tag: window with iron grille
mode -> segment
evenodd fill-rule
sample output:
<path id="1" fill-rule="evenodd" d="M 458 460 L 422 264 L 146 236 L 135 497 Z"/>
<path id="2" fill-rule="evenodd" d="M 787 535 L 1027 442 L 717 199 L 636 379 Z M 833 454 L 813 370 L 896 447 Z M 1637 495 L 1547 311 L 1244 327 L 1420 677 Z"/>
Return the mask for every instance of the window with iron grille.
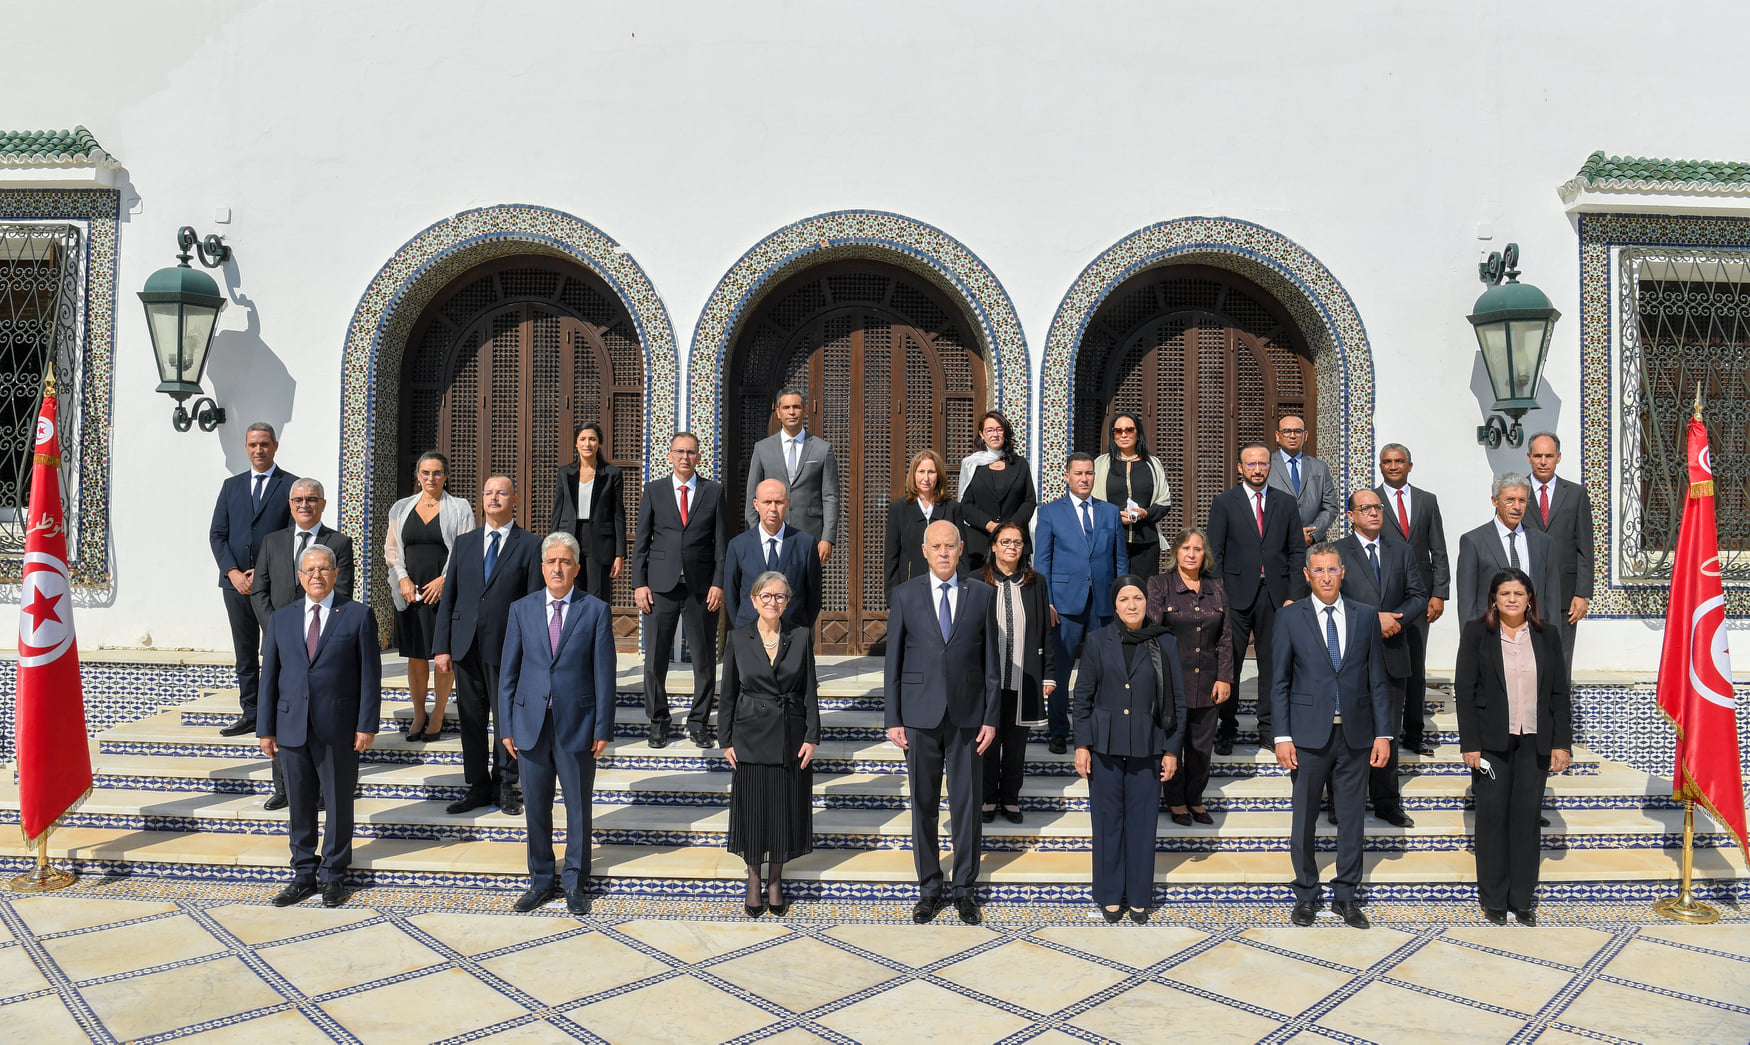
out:
<path id="1" fill-rule="evenodd" d="M 81 230 L 76 224 L 0 224 L 0 555 L 19 556 L 24 549 L 24 522 L 28 507 L 36 417 L 42 405 L 45 375 L 53 360 L 59 389 L 64 491 L 76 491 L 78 393 L 75 387 L 78 353 L 77 338 L 80 289 Z M 68 504 L 68 524 L 74 524 L 74 505 Z"/>
<path id="2" fill-rule="evenodd" d="M 1625 580 L 1665 581 L 1670 577 L 1686 488 L 1685 431 L 1699 387 L 1712 455 L 1722 576 L 1726 583 L 1750 584 L 1750 250 L 1623 248 L 1620 255 L 1623 407 L 1621 418 L 1621 570 Z"/>

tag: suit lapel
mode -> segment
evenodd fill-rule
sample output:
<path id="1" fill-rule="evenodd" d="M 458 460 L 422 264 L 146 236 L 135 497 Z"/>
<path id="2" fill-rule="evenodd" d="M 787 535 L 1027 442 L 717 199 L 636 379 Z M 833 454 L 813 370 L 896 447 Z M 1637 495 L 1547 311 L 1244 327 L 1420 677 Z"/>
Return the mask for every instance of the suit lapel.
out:
<path id="1" fill-rule="evenodd" d="M 1354 600 L 1342 599 L 1345 618 L 1345 627 L 1347 632 L 1342 659 L 1347 665 L 1358 650 L 1365 648 L 1368 637 L 1364 629 L 1367 623 L 1363 618 L 1367 615 L 1358 612 Z"/>
<path id="2" fill-rule="evenodd" d="M 490 532 L 482 535 L 481 569 L 484 580 L 482 591 L 489 589 L 504 572 L 502 567 L 513 548 L 517 546 L 525 531 L 513 523 L 507 536 L 500 546 L 497 564 L 491 576 L 484 576 L 486 547 L 490 539 Z"/>
<path id="3" fill-rule="evenodd" d="M 336 618 L 344 602 L 337 592 L 334 600 L 324 616 L 318 638 L 315 655 L 308 658 L 312 666 L 321 657 L 329 642 L 331 636 L 335 630 Z M 308 615 L 304 613 L 301 631 L 308 628 L 307 621 Z"/>
<path id="4" fill-rule="evenodd" d="M 581 601 L 578 597 L 578 590 L 575 585 L 567 597 L 565 614 L 559 642 L 552 652 L 552 661 L 556 663 L 559 653 L 563 650 L 577 626 L 578 620 L 582 615 L 582 608 Z"/>

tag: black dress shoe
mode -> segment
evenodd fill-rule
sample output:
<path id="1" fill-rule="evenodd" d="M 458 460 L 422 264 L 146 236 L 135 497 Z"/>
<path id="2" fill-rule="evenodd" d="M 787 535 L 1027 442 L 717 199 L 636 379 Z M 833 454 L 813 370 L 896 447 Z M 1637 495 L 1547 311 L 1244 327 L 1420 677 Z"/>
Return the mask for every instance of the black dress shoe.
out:
<path id="1" fill-rule="evenodd" d="M 1407 815 L 1400 809 L 1389 809 L 1384 811 L 1376 810 L 1375 815 L 1378 820 L 1399 828 L 1406 829 L 1414 827 L 1415 823 L 1413 819 Z"/>
<path id="2" fill-rule="evenodd" d="M 1333 902 L 1333 910 L 1348 926 L 1358 929 L 1370 929 L 1370 921 L 1357 902 L 1353 901 L 1338 900 Z"/>
<path id="3" fill-rule="evenodd" d="M 1546 828 L 1551 826 L 1551 821 L 1546 817 L 1540 815 L 1539 820 L 1540 827 Z"/>
<path id="4" fill-rule="evenodd" d="M 1536 919 L 1534 910 L 1530 909 L 1523 910 L 1513 910 L 1512 913 L 1519 924 L 1528 927 L 1536 927 Z"/>
<path id="5" fill-rule="evenodd" d="M 689 734 L 690 739 L 694 746 L 700 749 L 710 749 L 713 745 L 702 730 L 691 730 Z"/>
<path id="6" fill-rule="evenodd" d="M 272 900 L 273 905 L 277 907 L 291 906 L 299 903 L 317 892 L 317 886 L 314 881 L 302 880 L 294 880 L 283 888 Z"/>
<path id="7" fill-rule="evenodd" d="M 1052 736 L 1048 738 L 1048 749 L 1051 753 L 1060 755 L 1067 753 L 1067 738 L 1059 736 Z"/>
<path id="8" fill-rule="evenodd" d="M 1309 927 L 1315 923 L 1319 902 L 1311 900 L 1298 900 L 1295 905 L 1291 917 L 1292 924 L 1302 927 Z"/>
<path id="9" fill-rule="evenodd" d="M 981 914 L 978 904 L 971 896 L 964 896 L 954 899 L 954 905 L 960 919 L 965 925 L 978 925 L 981 921 Z"/>
<path id="10" fill-rule="evenodd" d="M 591 904 L 590 896 L 585 889 L 571 889 L 565 891 L 566 902 L 569 913 L 578 917 L 586 916 L 589 912 Z"/>
<path id="11" fill-rule="evenodd" d="M 256 724 L 254 720 L 240 717 L 230 724 L 219 729 L 220 735 L 226 737 L 233 737 L 255 732 Z"/>
<path id="12" fill-rule="evenodd" d="M 322 891 L 322 899 L 325 907 L 334 908 L 342 905 L 347 895 L 347 890 L 343 881 L 335 880 L 324 884 Z"/>
<path id="13" fill-rule="evenodd" d="M 1327 812 L 1326 817 L 1328 823 L 1334 826 L 1339 823 L 1339 819 L 1335 809 L 1332 809 Z"/>
<path id="14" fill-rule="evenodd" d="M 1493 924 L 1504 927 L 1507 923 L 1507 911 L 1504 909 L 1494 909 L 1483 906 L 1482 911 L 1485 918 Z"/>
<path id="15" fill-rule="evenodd" d="M 1207 809 L 1201 810 L 1192 809 L 1190 814 L 1193 820 L 1197 823 L 1205 825 L 1213 825 L 1215 821 Z"/>
<path id="16" fill-rule="evenodd" d="M 461 798 L 445 807 L 448 814 L 461 814 L 469 812 L 475 809 L 492 805 L 489 792 L 471 789 Z"/>
<path id="17" fill-rule="evenodd" d="M 1004 807 L 1002 810 L 1002 815 L 1007 822 L 1016 825 L 1024 824 L 1024 817 L 1022 811 L 1018 808 L 1010 808 Z"/>
<path id="18" fill-rule="evenodd" d="M 283 792 L 276 792 L 263 802 L 263 808 L 268 811 L 275 811 L 286 808 L 290 804 L 287 795 Z"/>
<path id="19" fill-rule="evenodd" d="M 652 723 L 647 741 L 649 748 L 665 748 L 669 742 L 669 728 L 667 723 Z"/>
<path id="20" fill-rule="evenodd" d="M 1149 913 L 1147 909 L 1130 908 L 1128 912 L 1128 916 L 1131 921 L 1136 924 L 1146 924 L 1149 919 Z"/>
<path id="21" fill-rule="evenodd" d="M 1218 755 L 1231 755 L 1233 751 L 1234 739 L 1233 735 L 1221 734 L 1216 737 L 1214 744 L 1214 753 Z"/>
<path id="22" fill-rule="evenodd" d="M 921 897 L 914 906 L 912 918 L 915 924 L 928 924 L 946 903 L 945 899 L 939 896 Z"/>
<path id="23" fill-rule="evenodd" d="M 995 806 L 981 811 L 981 820 L 983 824 L 990 824 L 994 822 L 997 814 Z"/>
<path id="24" fill-rule="evenodd" d="M 1436 744 L 1425 740 L 1410 746 L 1410 750 L 1421 756 L 1433 756 L 1436 752 Z"/>
<path id="25" fill-rule="evenodd" d="M 1190 813 L 1177 813 L 1169 811 L 1169 815 L 1173 822 L 1180 826 L 1189 827 L 1194 822 Z"/>
<path id="26" fill-rule="evenodd" d="M 1122 906 L 1111 910 L 1101 906 L 1100 911 L 1105 921 L 1109 924 L 1116 924 L 1122 919 L 1124 912 Z"/>
<path id="27" fill-rule="evenodd" d="M 520 896 L 513 906 L 513 910 L 518 913 L 529 913 L 539 908 L 548 902 L 562 895 L 562 891 L 557 885 L 545 887 L 531 887 Z"/>
<path id="28" fill-rule="evenodd" d="M 501 812 L 509 816 L 521 816 L 524 811 L 524 805 L 520 797 L 514 794 L 506 794 L 501 796 L 498 804 Z"/>

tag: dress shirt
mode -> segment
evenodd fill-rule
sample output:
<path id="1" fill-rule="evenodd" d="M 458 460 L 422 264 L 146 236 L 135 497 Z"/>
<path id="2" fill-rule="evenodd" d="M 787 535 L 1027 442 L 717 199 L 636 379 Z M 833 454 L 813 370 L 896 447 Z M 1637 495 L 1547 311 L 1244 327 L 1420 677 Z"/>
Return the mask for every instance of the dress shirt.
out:
<path id="1" fill-rule="evenodd" d="M 949 585 L 948 598 L 950 621 L 954 623 L 957 619 L 959 597 L 957 592 L 960 582 L 958 574 L 951 575 L 945 582 L 931 571 L 926 573 L 929 583 L 931 610 L 937 610 L 941 603 L 943 583 Z"/>
<path id="2" fill-rule="evenodd" d="M 1400 487 L 1392 487 L 1390 483 L 1384 483 L 1385 493 L 1385 510 L 1394 518 L 1398 517 L 1399 495 L 1401 491 L 1403 510 L 1402 515 L 1403 519 L 1413 521 L 1414 517 L 1413 497 L 1410 484 L 1406 482 Z M 1408 534 L 1406 530 L 1406 539 Z"/>
<path id="3" fill-rule="evenodd" d="M 767 533 L 762 522 L 759 527 L 759 539 L 760 553 L 762 560 L 766 558 L 768 553 L 771 549 L 772 542 L 776 541 L 778 545 L 778 550 L 780 554 L 787 530 L 787 524 L 780 523 L 776 534 Z"/>
<path id="4" fill-rule="evenodd" d="M 1083 523 L 1083 505 L 1089 506 L 1089 519 L 1093 519 L 1091 504 L 1093 499 L 1091 496 L 1085 499 L 1076 497 L 1073 493 L 1065 493 L 1066 497 L 1070 502 L 1079 528 Z"/>
<path id="5" fill-rule="evenodd" d="M 307 634 L 310 615 L 315 608 L 319 606 L 321 610 L 319 634 L 324 633 L 331 622 L 333 611 L 334 594 L 332 589 L 327 596 L 318 603 L 312 602 L 306 594 L 304 601 L 304 625 L 300 630 L 300 634 Z"/>
<path id="6" fill-rule="evenodd" d="M 589 479 L 579 479 L 577 490 L 576 503 L 577 509 L 576 516 L 579 521 L 587 521 L 590 517 L 590 504 L 593 486 L 598 476 L 593 474 Z"/>
<path id="7" fill-rule="evenodd" d="M 1500 628 L 1501 645 L 1508 709 L 1507 732 L 1511 735 L 1535 734 L 1537 730 L 1536 708 L 1537 696 L 1537 664 L 1529 624 L 1522 624 L 1516 632 L 1511 632 L 1504 624 Z"/>
<path id="8" fill-rule="evenodd" d="M 292 547 L 295 559 L 303 551 L 317 544 L 318 532 L 321 525 L 319 521 L 316 526 L 308 529 L 295 529 Z M 294 570 L 298 569 L 301 565 L 294 561 Z M 303 540 L 308 534 L 308 541 Z"/>
<path id="9" fill-rule="evenodd" d="M 502 556 L 509 537 L 515 519 L 506 523 L 501 527 L 486 529 L 483 535 L 483 549 L 491 547 L 491 535 L 495 533 L 499 535 L 499 551 Z"/>
<path id="10" fill-rule="evenodd" d="M 680 503 L 680 491 L 683 487 L 687 489 L 689 519 L 692 511 L 697 505 L 697 489 L 698 477 L 696 473 L 692 478 L 684 482 L 680 481 L 677 476 L 671 475 L 671 482 L 675 491 L 675 503 L 678 510 Z"/>
<path id="11" fill-rule="evenodd" d="M 1535 577 L 1527 546 L 1526 533 L 1522 523 L 1515 529 L 1510 530 L 1502 523 L 1498 515 L 1492 520 L 1497 530 L 1503 556 L 1503 561 L 1510 565 L 1513 557 L 1513 551 L 1509 549 L 1507 537 L 1509 533 L 1515 534 L 1514 543 L 1520 564 L 1518 568 L 1529 576 Z M 1526 510 L 1535 510 L 1535 504 Z"/>
<path id="12" fill-rule="evenodd" d="M 927 523 L 931 520 L 933 513 L 934 503 L 925 499 L 920 496 L 915 502 L 921 511 L 923 516 Z"/>
<path id="13" fill-rule="evenodd" d="M 560 621 L 562 634 L 569 614 L 570 609 L 574 602 L 575 586 L 559 599 L 553 598 L 550 591 L 544 590 L 545 598 L 543 611 L 544 623 L 550 621 L 555 603 L 560 606 Z"/>
<path id="14" fill-rule="evenodd" d="M 1369 559 L 1369 568 L 1373 569 L 1373 564 L 1377 562 L 1379 566 L 1375 579 L 1377 583 L 1383 584 L 1383 529 L 1380 536 L 1373 539 L 1367 539 L 1357 530 L 1355 536 L 1361 545 L 1363 556 Z M 1380 610 L 1385 613 L 1386 608 L 1382 606 Z"/>
<path id="15" fill-rule="evenodd" d="M 790 464 L 790 455 L 794 452 L 797 470 L 801 467 L 807 434 L 805 426 L 793 437 L 785 435 L 781 440 L 783 447 L 786 470 Z"/>

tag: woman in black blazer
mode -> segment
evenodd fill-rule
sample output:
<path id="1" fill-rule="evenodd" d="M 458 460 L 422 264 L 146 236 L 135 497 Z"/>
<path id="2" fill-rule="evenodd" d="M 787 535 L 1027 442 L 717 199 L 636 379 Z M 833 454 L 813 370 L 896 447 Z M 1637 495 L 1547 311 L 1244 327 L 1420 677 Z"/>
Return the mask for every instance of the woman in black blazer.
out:
<path id="1" fill-rule="evenodd" d="M 727 849 L 745 860 L 748 870 L 746 913 L 754 918 L 768 910 L 782 916 L 789 908 L 781 889 L 782 864 L 812 850 L 812 757 L 818 745 L 820 728 L 815 657 L 810 629 L 783 623 L 782 616 L 791 594 L 783 573 L 767 570 L 753 581 L 751 599 L 759 615 L 753 622 L 728 632 L 723 653 L 719 739 L 733 771 Z M 764 895 L 761 891 L 761 863 L 769 863 Z"/>
<path id="2" fill-rule="evenodd" d="M 577 539 L 584 552 L 579 578 L 585 590 L 612 606 L 612 583 L 623 571 L 626 546 L 622 469 L 607 463 L 601 451 L 604 430 L 597 421 L 585 421 L 576 435 L 577 461 L 558 468 L 549 532 L 567 532 Z M 580 512 L 580 489 L 587 500 Z"/>
<path id="3" fill-rule="evenodd" d="M 1186 715 L 1186 697 L 1175 638 L 1166 628 L 1146 622 L 1146 583 L 1141 577 L 1126 573 L 1112 584 L 1117 621 L 1090 634 L 1084 645 L 1072 705 L 1076 744 L 1075 768 L 1088 782 L 1093 841 L 1093 897 L 1108 922 L 1118 922 L 1127 903 L 1132 922 L 1146 923 L 1153 885 L 1160 785 L 1175 776 Z"/>
<path id="4" fill-rule="evenodd" d="M 981 417 L 973 439 L 974 452 L 961 460 L 958 494 L 965 521 L 963 527 L 966 543 L 963 561 L 968 571 L 981 570 L 988 556 L 995 527 L 999 521 L 1016 521 L 1029 531 L 1029 553 L 1031 548 L 1030 523 L 1036 507 L 1037 497 L 1028 461 L 1015 450 L 1012 428 L 1000 411 L 991 410 Z"/>
<path id="5" fill-rule="evenodd" d="M 1572 734 L 1569 677 L 1558 630 L 1545 627 L 1537 612 L 1537 598 L 1529 577 L 1517 568 L 1497 571 L 1490 584 L 1487 607 L 1481 619 L 1464 623 L 1460 638 L 1455 677 L 1455 701 L 1463 760 L 1471 769 L 1476 810 L 1475 839 L 1479 902 L 1490 922 L 1505 924 L 1509 909 L 1521 924 L 1535 925 L 1534 905 L 1541 851 L 1540 808 L 1548 773 L 1565 771 L 1571 759 Z"/>
<path id="6" fill-rule="evenodd" d="M 929 572 L 923 553 L 924 531 L 931 522 L 944 520 L 952 522 L 965 533 L 960 506 L 946 490 L 945 465 L 940 455 L 933 450 L 926 449 L 913 456 L 909 465 L 903 497 L 890 503 L 886 522 L 885 559 L 886 587 L 890 597 L 893 589 L 901 582 Z"/>
<path id="7" fill-rule="evenodd" d="M 1019 802 L 1029 729 L 1046 725 L 1046 698 L 1055 688 L 1054 644 L 1049 637 L 1049 602 L 1044 581 L 1024 562 L 1026 528 L 1017 522 L 1003 522 L 992 535 L 992 555 L 983 572 L 983 580 L 995 589 L 996 638 L 1000 663 L 1001 708 L 995 741 L 983 754 L 983 823 L 993 823 L 1000 805 L 1005 820 L 1018 825 L 1024 821 Z"/>

